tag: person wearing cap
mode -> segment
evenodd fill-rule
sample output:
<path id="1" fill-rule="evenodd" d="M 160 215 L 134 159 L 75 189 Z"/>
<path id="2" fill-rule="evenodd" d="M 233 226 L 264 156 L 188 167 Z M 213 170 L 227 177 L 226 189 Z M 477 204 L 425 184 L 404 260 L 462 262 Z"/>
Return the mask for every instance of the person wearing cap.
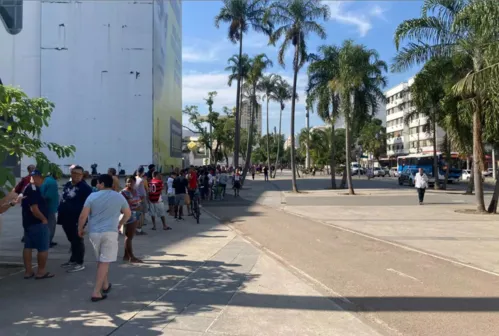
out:
<path id="1" fill-rule="evenodd" d="M 78 235 L 78 220 L 86 199 L 92 192 L 92 188 L 83 180 L 84 170 L 82 167 L 77 165 L 71 171 L 71 181 L 66 184 L 63 189 L 62 198 L 58 210 L 58 216 L 57 223 L 62 225 L 68 240 L 71 244 L 71 256 L 69 261 L 60 266 L 66 268 L 69 273 L 81 271 L 85 269 L 84 263 L 85 247 L 83 239 Z"/>
<path id="2" fill-rule="evenodd" d="M 44 181 L 40 189 L 41 194 L 45 201 L 47 206 L 48 216 L 48 224 L 50 232 L 50 247 L 53 247 L 57 245 L 57 243 L 53 242 L 54 235 L 55 235 L 57 219 L 56 220 L 56 215 L 59 204 L 59 188 L 56 179 L 49 173 L 44 179 Z"/>
<path id="3" fill-rule="evenodd" d="M 35 170 L 31 172 L 31 183 L 27 185 L 23 192 L 22 207 L 22 213 L 24 233 L 24 241 L 23 259 L 25 267 L 24 279 L 30 279 L 34 277 L 36 280 L 51 278 L 55 275 L 46 271 L 46 266 L 50 241 L 50 230 L 48 224 L 48 207 L 41 193 L 40 188 L 45 180 L 39 170 Z M 38 250 L 37 259 L 38 266 L 36 276 L 32 266 L 32 249 Z"/>

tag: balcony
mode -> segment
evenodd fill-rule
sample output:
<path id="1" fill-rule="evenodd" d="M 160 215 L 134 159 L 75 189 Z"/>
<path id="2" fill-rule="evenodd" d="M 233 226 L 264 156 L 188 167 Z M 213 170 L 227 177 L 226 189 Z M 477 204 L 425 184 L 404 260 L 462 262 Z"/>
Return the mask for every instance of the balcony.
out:
<path id="1" fill-rule="evenodd" d="M 420 117 L 420 118 L 410 121 L 409 126 L 410 127 L 422 126 L 427 124 L 428 122 L 426 117 Z"/>
<path id="2" fill-rule="evenodd" d="M 403 124 L 396 124 L 398 125 L 391 126 L 386 128 L 386 132 L 389 133 L 394 132 L 398 132 L 402 133 L 404 126 Z"/>
<path id="3" fill-rule="evenodd" d="M 397 149 L 395 150 L 387 150 L 387 156 L 402 155 L 406 154 L 408 152 L 404 149 Z"/>
<path id="4" fill-rule="evenodd" d="M 409 138 L 409 141 L 420 141 L 430 139 L 432 139 L 432 135 L 428 133 L 424 132 L 420 132 L 419 134 L 411 134 Z"/>
<path id="5" fill-rule="evenodd" d="M 403 110 L 401 111 L 397 111 L 388 115 L 386 115 L 386 120 L 387 122 L 390 121 L 405 117 L 404 116 L 404 112 Z"/>
<path id="6" fill-rule="evenodd" d="M 399 137 L 389 138 L 386 140 L 386 144 L 388 145 L 399 144 L 403 143 L 403 136 Z"/>

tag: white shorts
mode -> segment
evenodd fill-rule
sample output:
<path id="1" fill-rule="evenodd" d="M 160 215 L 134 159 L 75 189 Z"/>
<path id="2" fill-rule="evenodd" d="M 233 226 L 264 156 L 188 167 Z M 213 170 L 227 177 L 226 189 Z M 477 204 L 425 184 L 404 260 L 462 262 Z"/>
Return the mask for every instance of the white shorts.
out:
<path id="1" fill-rule="evenodd" d="M 149 210 L 149 215 L 152 217 L 164 217 L 165 215 L 165 210 L 164 203 L 161 201 L 157 202 L 159 203 L 150 203 Z"/>
<path id="2" fill-rule="evenodd" d="M 117 260 L 118 250 L 118 232 L 104 232 L 100 233 L 90 233 L 89 237 L 94 249 L 95 255 L 98 262 L 114 262 Z"/>

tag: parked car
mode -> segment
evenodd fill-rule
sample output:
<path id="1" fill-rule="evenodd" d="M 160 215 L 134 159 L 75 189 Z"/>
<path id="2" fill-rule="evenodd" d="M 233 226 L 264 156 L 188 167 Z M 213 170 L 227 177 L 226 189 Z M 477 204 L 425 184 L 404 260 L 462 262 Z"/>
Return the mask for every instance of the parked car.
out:
<path id="1" fill-rule="evenodd" d="M 352 162 L 351 165 L 351 175 L 355 175 L 359 174 L 361 175 L 365 174 L 365 170 L 361 167 L 359 163 L 355 162 Z"/>
<path id="2" fill-rule="evenodd" d="M 399 177 L 399 175 L 398 168 L 396 167 L 394 167 L 390 169 L 389 176 L 394 177 Z"/>
<path id="3" fill-rule="evenodd" d="M 376 177 L 384 177 L 385 175 L 385 171 L 379 167 L 375 167 L 373 171 L 373 176 Z"/>
<path id="4" fill-rule="evenodd" d="M 383 172 L 384 170 L 385 176 L 390 176 L 390 169 L 387 167 L 382 167 Z"/>

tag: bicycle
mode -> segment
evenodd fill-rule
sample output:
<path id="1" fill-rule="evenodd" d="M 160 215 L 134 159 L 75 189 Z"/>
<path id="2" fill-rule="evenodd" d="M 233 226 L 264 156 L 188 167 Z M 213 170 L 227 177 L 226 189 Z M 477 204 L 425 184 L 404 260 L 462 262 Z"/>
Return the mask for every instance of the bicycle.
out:
<path id="1" fill-rule="evenodd" d="M 196 189 L 191 200 L 191 212 L 193 216 L 196 220 L 196 223 L 199 224 L 200 216 L 200 200 L 199 189 Z"/>

